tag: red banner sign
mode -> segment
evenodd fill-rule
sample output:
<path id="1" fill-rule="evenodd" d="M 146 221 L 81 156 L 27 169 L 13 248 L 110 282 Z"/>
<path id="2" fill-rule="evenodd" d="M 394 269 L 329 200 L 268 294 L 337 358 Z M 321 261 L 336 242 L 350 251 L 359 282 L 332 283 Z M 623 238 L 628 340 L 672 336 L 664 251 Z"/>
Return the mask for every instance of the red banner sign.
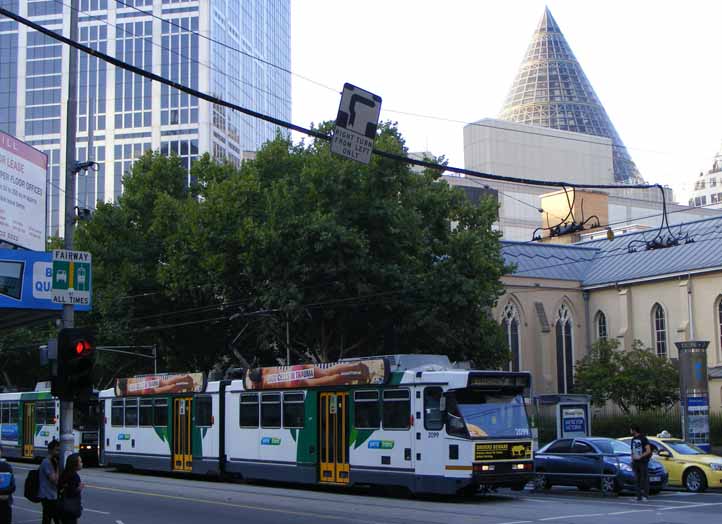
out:
<path id="1" fill-rule="evenodd" d="M 258 368 L 247 371 L 244 382 L 245 389 L 254 390 L 321 387 L 328 386 L 340 386 L 384 384 L 388 378 L 388 368 L 385 359 L 372 359 L 360 361 L 320 364 L 303 364 L 291 366 Z"/>

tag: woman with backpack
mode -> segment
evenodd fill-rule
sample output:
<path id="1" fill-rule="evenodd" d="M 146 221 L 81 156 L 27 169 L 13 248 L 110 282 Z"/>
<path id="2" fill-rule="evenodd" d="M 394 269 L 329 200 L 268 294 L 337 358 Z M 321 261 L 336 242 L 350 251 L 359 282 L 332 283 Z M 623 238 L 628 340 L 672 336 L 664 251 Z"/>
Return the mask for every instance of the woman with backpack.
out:
<path id="1" fill-rule="evenodd" d="M 79 454 L 75 453 L 68 456 L 64 470 L 60 477 L 58 487 L 58 492 L 59 496 L 57 508 L 62 524 L 76 524 L 82 513 L 81 494 L 84 484 L 82 483 L 78 473 L 83 468 L 82 460 Z"/>
<path id="2" fill-rule="evenodd" d="M 12 494 L 15 490 L 15 482 L 12 468 L 8 462 L 2 458 L 2 449 L 0 446 L 0 524 L 10 524 L 12 520 Z"/>
<path id="3" fill-rule="evenodd" d="M 42 462 L 38 472 L 38 491 L 37 496 L 42 505 L 42 524 L 59 524 L 56 509 L 58 484 L 59 454 L 59 442 L 53 439 L 48 445 L 48 454 Z"/>

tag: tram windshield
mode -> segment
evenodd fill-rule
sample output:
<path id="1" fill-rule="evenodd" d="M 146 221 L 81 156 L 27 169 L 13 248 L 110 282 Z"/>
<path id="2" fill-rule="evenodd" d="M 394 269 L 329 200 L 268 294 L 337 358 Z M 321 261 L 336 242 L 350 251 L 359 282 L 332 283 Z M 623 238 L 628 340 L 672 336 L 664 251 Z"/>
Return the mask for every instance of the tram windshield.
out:
<path id="1" fill-rule="evenodd" d="M 77 401 L 74 403 L 73 424 L 74 428 L 78 430 L 90 431 L 98 429 L 100 415 L 99 410 L 100 405 L 96 399 L 85 401 Z"/>
<path id="2" fill-rule="evenodd" d="M 492 393 L 470 389 L 464 389 L 447 392 L 447 431 L 452 434 L 463 435 L 473 438 L 512 438 L 527 437 L 531 436 L 529 422 L 522 394 L 497 392 Z"/>

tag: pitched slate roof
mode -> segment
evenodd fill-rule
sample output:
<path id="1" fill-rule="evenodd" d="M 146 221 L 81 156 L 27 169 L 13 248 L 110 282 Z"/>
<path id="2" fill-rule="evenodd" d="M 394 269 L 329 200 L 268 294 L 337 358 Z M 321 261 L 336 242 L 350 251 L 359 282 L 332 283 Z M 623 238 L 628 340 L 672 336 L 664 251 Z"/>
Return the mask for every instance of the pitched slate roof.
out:
<path id="1" fill-rule="evenodd" d="M 598 287 L 637 280 L 722 268 L 722 216 L 674 226 L 671 230 L 674 235 L 687 234 L 692 241 L 671 247 L 651 250 L 644 249 L 641 241 L 651 240 L 659 233 L 657 229 L 620 236 L 611 241 L 597 240 L 571 245 L 555 245 L 524 242 L 502 242 L 502 253 L 506 263 L 517 265 L 513 275 L 523 277 L 566 280 L 577 280 L 586 288 Z M 638 248 L 636 252 L 629 252 L 630 245 Z"/>
<path id="2" fill-rule="evenodd" d="M 592 247 L 588 248 L 569 245 L 546 244 L 523 242 L 502 241 L 502 254 L 506 264 L 516 266 L 512 275 L 524 277 L 580 281 L 584 279 L 591 263 L 599 249 Z"/>

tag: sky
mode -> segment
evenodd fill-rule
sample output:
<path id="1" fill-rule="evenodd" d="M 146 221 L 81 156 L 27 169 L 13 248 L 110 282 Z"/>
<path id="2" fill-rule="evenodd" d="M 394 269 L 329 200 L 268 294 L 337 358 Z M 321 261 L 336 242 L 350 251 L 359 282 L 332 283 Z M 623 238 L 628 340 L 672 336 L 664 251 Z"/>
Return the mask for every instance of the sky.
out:
<path id="1" fill-rule="evenodd" d="M 410 151 L 430 151 L 435 155 L 445 155 L 453 166 L 463 166 L 463 123 L 497 117 L 544 9 L 548 6 L 645 180 L 672 186 L 678 201 L 686 202 L 688 190 L 701 170 L 710 170 L 714 156 L 722 144 L 722 2 L 707 0 L 668 1 L 662 0 L 419 0 L 292 0 L 292 88 L 293 122 L 303 126 L 335 118 L 343 84 L 348 82 L 383 97 L 381 119 L 397 121 Z M 441 118 L 415 117 L 405 112 Z"/>

